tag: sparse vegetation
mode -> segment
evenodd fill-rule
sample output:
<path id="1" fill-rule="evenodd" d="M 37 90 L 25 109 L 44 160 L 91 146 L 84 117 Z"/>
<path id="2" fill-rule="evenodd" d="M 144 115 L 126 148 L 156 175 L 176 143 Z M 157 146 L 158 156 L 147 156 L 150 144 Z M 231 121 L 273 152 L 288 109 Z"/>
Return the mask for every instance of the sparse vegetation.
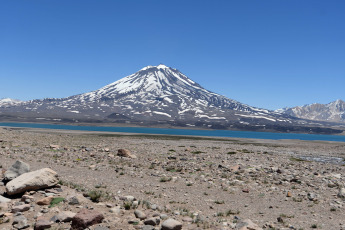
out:
<path id="1" fill-rule="evenodd" d="M 51 200 L 53 201 L 51 201 L 49 206 L 48 207 L 50 208 L 55 206 L 61 202 L 63 202 L 65 199 L 62 197 L 56 197 Z"/>
<path id="2" fill-rule="evenodd" d="M 233 155 L 238 153 L 234 151 L 233 151 L 227 152 L 228 155 Z"/>
<path id="3" fill-rule="evenodd" d="M 172 178 L 170 177 L 161 177 L 160 180 L 160 182 L 168 182 L 172 180 Z"/>
<path id="4" fill-rule="evenodd" d="M 190 153 L 197 154 L 204 153 L 206 152 L 198 151 L 193 151 Z"/>

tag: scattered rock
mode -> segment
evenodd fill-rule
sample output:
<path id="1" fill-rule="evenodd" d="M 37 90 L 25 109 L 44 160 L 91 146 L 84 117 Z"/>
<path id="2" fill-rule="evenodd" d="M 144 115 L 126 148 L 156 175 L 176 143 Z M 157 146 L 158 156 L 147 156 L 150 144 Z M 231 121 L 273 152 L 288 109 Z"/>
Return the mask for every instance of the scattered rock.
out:
<path id="1" fill-rule="evenodd" d="M 56 172 L 48 168 L 44 168 L 36 171 L 25 173 L 7 183 L 6 188 L 7 193 L 10 195 L 21 193 L 26 191 L 42 189 L 50 187 L 56 185 L 58 182 L 58 176 Z"/>
<path id="2" fill-rule="evenodd" d="M 160 224 L 160 219 L 155 217 L 151 217 L 153 218 L 146 219 L 144 222 L 145 225 L 148 225 L 155 226 Z"/>
<path id="3" fill-rule="evenodd" d="M 12 225 L 17 229 L 22 229 L 26 228 L 30 226 L 28 223 L 28 221 L 26 217 L 22 215 L 19 215 L 14 217 Z"/>
<path id="4" fill-rule="evenodd" d="M 114 215 L 119 215 L 121 212 L 121 210 L 119 206 L 115 206 L 117 207 L 114 207 L 109 210 L 110 212 L 116 214 Z"/>
<path id="5" fill-rule="evenodd" d="M 245 220 L 241 220 L 236 224 L 236 228 L 234 229 L 243 230 L 261 230 L 263 229 L 258 226 L 259 225 L 254 224 L 251 220 L 247 219 Z"/>
<path id="6" fill-rule="evenodd" d="M 155 230 L 155 227 L 151 225 L 144 225 L 142 228 L 142 230 Z"/>
<path id="7" fill-rule="evenodd" d="M 138 218 L 141 220 L 143 220 L 147 218 L 146 214 L 142 211 L 137 209 L 137 211 L 136 209 L 134 213 L 137 219 Z"/>
<path id="8" fill-rule="evenodd" d="M 340 198 L 345 199 L 345 188 L 340 188 L 337 196 Z"/>
<path id="9" fill-rule="evenodd" d="M 0 203 L 7 203 L 11 201 L 11 199 L 9 199 L 0 195 Z"/>
<path id="10" fill-rule="evenodd" d="M 69 211 L 64 211 L 60 213 L 55 217 L 57 217 L 57 221 L 60 222 L 67 222 L 72 221 L 73 217 L 77 214 L 76 213 Z"/>
<path id="11" fill-rule="evenodd" d="M 46 197 L 42 199 L 37 201 L 36 203 L 39 205 L 49 205 L 50 204 L 54 197 L 52 196 L 48 196 L 50 197 Z"/>
<path id="12" fill-rule="evenodd" d="M 24 205 L 20 205 L 14 206 L 12 207 L 12 211 L 10 212 L 14 213 L 27 211 L 29 210 L 31 206 L 28 204 L 22 204 Z"/>
<path id="13" fill-rule="evenodd" d="M 171 218 L 169 219 L 168 219 L 162 223 L 162 228 L 160 229 L 165 230 L 181 230 L 182 228 L 182 223 L 181 223 L 178 221 Z"/>
<path id="14" fill-rule="evenodd" d="M 42 230 L 51 228 L 51 222 L 45 218 L 41 216 L 42 217 L 38 217 L 36 222 L 35 225 L 34 229 L 37 230 Z"/>
<path id="15" fill-rule="evenodd" d="M 86 201 L 87 200 L 83 195 L 79 194 L 75 194 L 68 196 L 67 199 L 68 204 L 73 205 L 79 205 Z"/>
<path id="16" fill-rule="evenodd" d="M 118 153 L 117 155 L 123 157 L 131 158 L 133 159 L 137 158 L 135 155 L 131 154 L 131 152 L 129 150 L 125 149 L 120 149 L 119 148 Z"/>
<path id="17" fill-rule="evenodd" d="M 51 144 L 50 144 L 49 148 L 55 150 L 57 150 L 61 147 L 59 145 Z"/>
<path id="18" fill-rule="evenodd" d="M 4 178 L 6 181 L 10 181 L 21 175 L 30 171 L 30 166 L 26 163 L 22 161 L 18 160 L 5 172 L 4 177 Z"/>
<path id="19" fill-rule="evenodd" d="M 72 224 L 71 226 L 73 230 L 82 230 L 88 227 L 98 223 L 101 223 L 104 218 L 103 214 L 99 213 L 100 212 L 93 210 L 83 209 L 77 213 L 72 219 Z"/>

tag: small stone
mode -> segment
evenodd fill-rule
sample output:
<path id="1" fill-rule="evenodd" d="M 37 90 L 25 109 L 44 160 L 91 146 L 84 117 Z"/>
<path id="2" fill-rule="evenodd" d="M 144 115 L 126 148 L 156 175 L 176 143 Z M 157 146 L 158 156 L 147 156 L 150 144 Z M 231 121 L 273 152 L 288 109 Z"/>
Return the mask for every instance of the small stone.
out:
<path id="1" fill-rule="evenodd" d="M 9 181 L 14 179 L 21 175 L 30 171 L 30 167 L 27 163 L 18 160 L 5 172 L 4 176 L 5 180 Z"/>
<path id="2" fill-rule="evenodd" d="M 160 219 L 164 220 L 168 219 L 168 215 L 166 214 L 160 214 Z"/>
<path id="3" fill-rule="evenodd" d="M 292 197 L 292 194 L 289 190 L 287 193 L 287 197 Z"/>
<path id="4" fill-rule="evenodd" d="M 23 195 L 21 199 L 21 201 L 27 202 L 26 201 L 28 200 L 33 201 L 34 199 L 34 197 L 29 195 Z"/>
<path id="5" fill-rule="evenodd" d="M 37 201 L 36 203 L 39 205 L 49 205 L 53 199 L 53 196 L 48 196 L 50 197 L 47 197 Z"/>
<path id="6" fill-rule="evenodd" d="M 162 223 L 162 228 L 160 229 L 165 230 L 181 230 L 182 228 L 182 223 L 181 223 L 178 221 L 171 218 L 167 220 Z"/>
<path id="7" fill-rule="evenodd" d="M 138 218 L 141 220 L 143 220 L 147 218 L 146 214 L 142 211 L 137 209 L 137 211 L 136 209 L 134 213 L 137 219 Z"/>
<path id="8" fill-rule="evenodd" d="M 345 199 L 345 188 L 340 188 L 337 196 L 340 198 Z"/>
<path id="9" fill-rule="evenodd" d="M 142 230 L 155 230 L 154 226 L 150 225 L 144 225 L 142 228 Z"/>
<path id="10" fill-rule="evenodd" d="M 36 222 L 35 224 L 35 228 L 33 229 L 37 230 L 41 230 L 48 229 L 52 226 L 51 225 L 50 221 L 41 216 L 42 217 L 38 217 Z"/>
<path id="11" fill-rule="evenodd" d="M 307 196 L 310 201 L 316 201 L 317 199 L 317 195 L 314 193 L 308 193 Z"/>
<path id="12" fill-rule="evenodd" d="M 98 226 L 93 229 L 95 230 L 109 230 L 109 228 L 108 227 Z"/>
<path id="13" fill-rule="evenodd" d="M 71 195 L 66 198 L 68 203 L 68 204 L 73 205 L 79 205 L 88 201 L 87 200 L 82 194 L 73 194 Z"/>
<path id="14" fill-rule="evenodd" d="M 133 159 L 137 158 L 135 155 L 131 154 L 131 152 L 129 150 L 125 149 L 120 149 L 119 148 L 118 153 L 117 155 L 123 157 L 131 158 Z"/>
<path id="15" fill-rule="evenodd" d="M 258 226 L 259 225 L 254 224 L 251 220 L 248 219 L 244 220 L 239 220 L 237 224 L 236 225 L 236 229 L 245 230 L 261 230 L 263 229 Z"/>
<path id="16" fill-rule="evenodd" d="M 151 217 L 153 218 L 146 219 L 144 222 L 145 225 L 148 225 L 155 226 L 160 224 L 160 220 L 159 218 Z"/>
<path id="17" fill-rule="evenodd" d="M 77 214 L 76 213 L 69 211 L 64 211 L 60 213 L 55 217 L 57 218 L 55 222 L 67 222 L 72 221 L 73 217 Z"/>
<path id="18" fill-rule="evenodd" d="M 190 217 L 187 216 L 183 218 L 182 221 L 185 222 L 189 222 L 189 223 L 193 222 L 193 219 Z"/>
<path id="19" fill-rule="evenodd" d="M 47 197 L 51 196 L 55 196 L 57 194 L 53 193 L 45 193 L 46 198 Z"/>
<path id="20" fill-rule="evenodd" d="M 116 214 L 114 215 L 119 215 L 121 212 L 121 210 L 119 206 L 117 206 L 112 208 L 108 211 L 110 212 Z"/>
<path id="21" fill-rule="evenodd" d="M 245 188 L 247 189 L 242 189 L 242 192 L 247 193 L 249 193 L 249 189 Z"/>
<path id="22" fill-rule="evenodd" d="M 28 204 L 22 204 L 24 205 L 20 205 L 12 207 L 12 211 L 10 212 L 14 213 L 27 211 L 29 210 L 31 206 Z"/>
<path id="23" fill-rule="evenodd" d="M 49 147 L 54 150 L 57 150 L 61 147 L 58 145 L 52 144 L 51 143 Z"/>
<path id="24" fill-rule="evenodd" d="M 29 225 L 26 217 L 22 215 L 19 215 L 14 217 L 12 225 L 16 228 L 19 229 L 23 229 L 28 227 L 31 225 Z"/>

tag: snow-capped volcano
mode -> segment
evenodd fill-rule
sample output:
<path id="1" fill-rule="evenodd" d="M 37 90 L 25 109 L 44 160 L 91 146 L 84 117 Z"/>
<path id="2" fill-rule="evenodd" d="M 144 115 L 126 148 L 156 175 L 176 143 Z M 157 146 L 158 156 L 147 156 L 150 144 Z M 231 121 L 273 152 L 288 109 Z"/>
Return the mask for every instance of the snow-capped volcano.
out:
<path id="1" fill-rule="evenodd" d="M 155 66 L 148 66 L 131 75 L 121 79 L 98 90 L 73 97 L 83 102 L 93 102 L 101 100 L 116 99 L 121 101 L 126 100 L 136 100 L 136 103 L 145 104 L 154 101 L 160 102 L 160 104 L 169 105 L 173 104 L 178 105 L 180 109 L 179 111 L 187 109 L 190 107 L 197 107 L 198 104 L 209 106 L 231 107 L 231 109 L 248 111 L 249 110 L 258 110 L 254 108 L 214 93 L 205 89 L 180 72 L 176 69 L 170 68 L 162 64 Z M 194 103 L 193 105 L 189 103 Z"/>
<path id="2" fill-rule="evenodd" d="M 316 103 L 302 106 L 298 106 L 291 108 L 287 108 L 280 110 L 280 112 L 289 115 L 304 119 L 319 121 L 336 122 L 345 122 L 345 102 L 339 99 L 337 100 L 327 104 L 322 104 Z"/>
<path id="3" fill-rule="evenodd" d="M 248 129 L 252 130 L 263 129 L 273 129 L 277 126 L 284 127 L 279 129 L 280 131 L 291 130 L 290 126 L 302 124 L 304 122 L 290 116 L 281 114 L 277 112 L 252 107 L 207 90 L 176 69 L 161 64 L 157 66 L 147 66 L 137 72 L 94 91 L 65 98 L 57 99 L 52 98 L 48 99 L 27 101 L 11 107 L 0 106 L 0 117 L 12 118 L 16 120 L 83 122 L 129 123 L 143 125 L 165 124 L 175 126 L 181 126 Z"/>

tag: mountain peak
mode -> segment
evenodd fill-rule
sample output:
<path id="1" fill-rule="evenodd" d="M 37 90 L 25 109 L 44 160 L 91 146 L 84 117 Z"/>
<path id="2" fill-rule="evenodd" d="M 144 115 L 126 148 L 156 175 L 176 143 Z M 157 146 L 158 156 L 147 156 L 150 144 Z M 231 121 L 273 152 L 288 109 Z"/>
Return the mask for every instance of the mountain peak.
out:
<path id="1" fill-rule="evenodd" d="M 345 103 L 343 100 L 339 99 L 337 99 L 337 100 L 333 102 L 336 104 L 341 104 Z"/>
<path id="2" fill-rule="evenodd" d="M 152 66 L 150 65 L 145 67 L 140 70 L 141 72 L 143 70 L 147 70 L 152 68 L 163 69 L 171 69 L 171 68 L 163 64 L 160 64 L 156 66 Z"/>

